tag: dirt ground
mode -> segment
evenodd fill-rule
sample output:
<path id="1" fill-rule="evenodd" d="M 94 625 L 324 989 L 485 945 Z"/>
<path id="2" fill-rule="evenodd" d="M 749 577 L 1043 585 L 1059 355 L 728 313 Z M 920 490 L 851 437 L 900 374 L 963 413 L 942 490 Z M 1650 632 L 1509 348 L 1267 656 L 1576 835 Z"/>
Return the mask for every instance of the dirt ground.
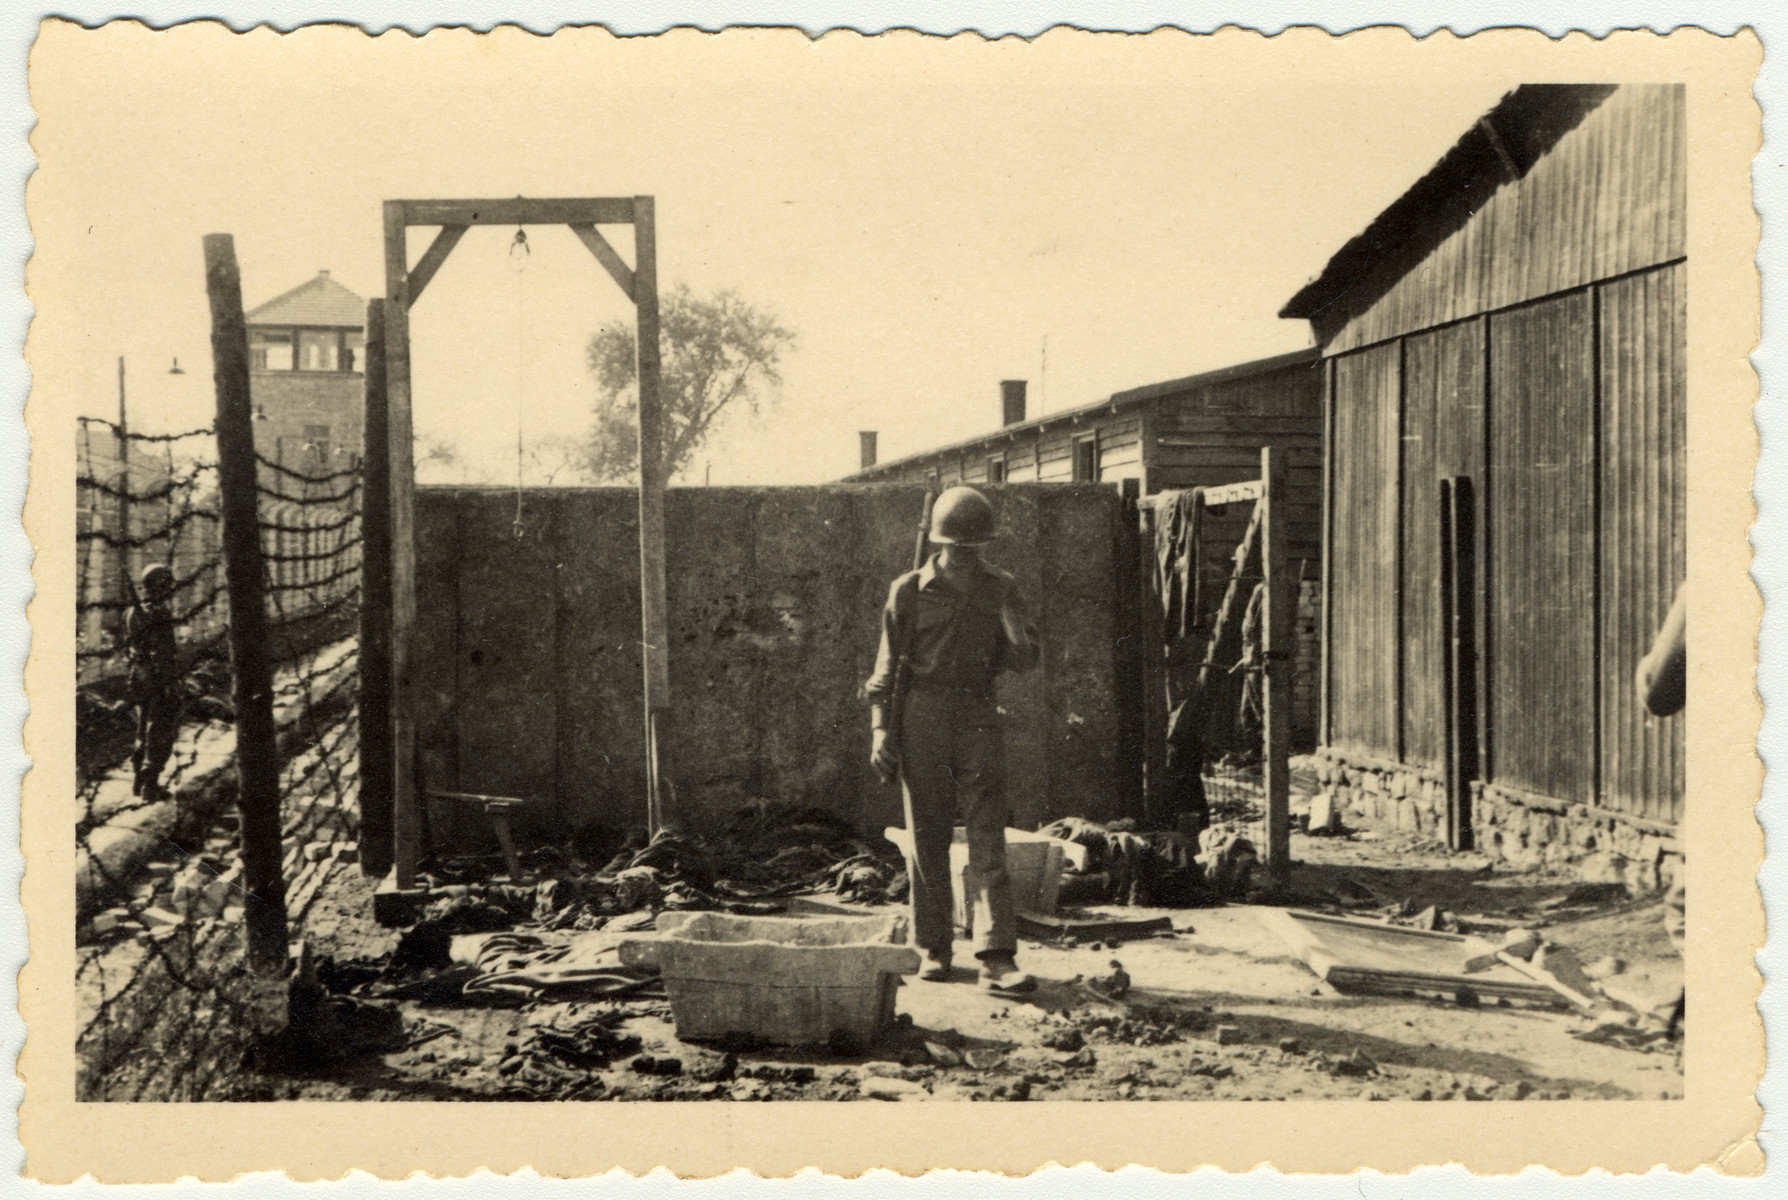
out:
<path id="1" fill-rule="evenodd" d="M 965 965 L 948 984 L 905 979 L 897 994 L 898 1027 L 865 1054 L 697 1046 L 679 1041 L 664 1000 L 492 1008 L 401 1003 L 410 1048 L 384 1055 L 369 1054 L 303 1075 L 263 1074 L 244 1081 L 247 1098 L 414 1099 L 859 1099 L 875 1093 L 898 1099 L 1283 1099 L 1490 1100 L 1677 1098 L 1682 1091 L 1681 1041 L 1641 1050 L 1574 1039 L 1590 1022 L 1573 1012 L 1417 997 L 1343 996 L 1326 985 L 1263 924 L 1259 904 L 1183 910 L 1101 909 L 1112 916 L 1169 916 L 1173 933 L 1117 944 L 1020 944 L 1020 962 L 1040 980 L 1036 992 L 1017 1000 L 979 991 Z M 1559 875 L 1497 869 L 1481 856 L 1447 853 L 1402 835 L 1294 836 L 1290 904 L 1362 916 L 1439 907 L 1466 933 L 1535 927 L 1588 963 L 1617 957 L 1625 968 L 1603 985 L 1638 1009 L 1670 1000 L 1682 983 L 1680 962 L 1662 931 L 1661 907 Z M 349 868 L 338 871 L 306 920 L 305 937 L 314 952 L 348 960 L 392 951 L 398 936 L 371 923 L 371 884 Z M 564 1028 L 605 1013 L 625 1048 L 605 1066 L 541 1077 L 516 1051 L 546 1027 Z M 1116 959 L 1132 981 L 1121 1000 L 1095 990 Z M 972 963 L 966 942 L 957 947 L 958 964 Z"/>

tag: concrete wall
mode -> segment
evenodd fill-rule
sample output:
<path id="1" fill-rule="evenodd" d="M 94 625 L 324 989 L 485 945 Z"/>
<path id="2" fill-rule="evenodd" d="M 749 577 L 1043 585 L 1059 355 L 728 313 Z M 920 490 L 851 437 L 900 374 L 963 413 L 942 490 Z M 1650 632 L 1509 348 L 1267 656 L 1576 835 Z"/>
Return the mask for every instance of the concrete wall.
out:
<path id="1" fill-rule="evenodd" d="M 542 836 L 596 822 L 615 829 L 643 825 L 644 794 L 636 496 L 627 489 L 542 489 L 523 493 L 521 537 L 515 536 L 516 493 L 504 489 L 424 488 L 418 491 L 417 721 L 425 787 L 542 798 L 523 831 Z M 892 578 L 909 567 L 923 490 L 915 485 L 837 485 L 813 488 L 674 488 L 667 497 L 673 776 L 684 812 L 697 830 L 753 798 L 783 799 L 830 808 L 870 831 L 901 822 L 898 789 L 881 785 L 867 766 L 868 719 L 855 693 L 874 662 L 880 609 Z M 1138 752 L 1123 752 L 1134 732 L 1122 727 L 1116 647 L 1121 621 L 1113 552 L 1122 529 L 1120 496 L 1110 486 L 1015 485 L 989 489 L 1006 531 L 988 558 L 1016 574 L 1041 629 L 1045 665 L 1000 684 L 1008 755 L 1008 792 L 1016 822 L 1031 826 L 1070 813 L 1108 819 L 1135 811 Z M 435 801 L 430 814 L 438 844 L 469 845 L 489 837 L 482 818 Z"/>

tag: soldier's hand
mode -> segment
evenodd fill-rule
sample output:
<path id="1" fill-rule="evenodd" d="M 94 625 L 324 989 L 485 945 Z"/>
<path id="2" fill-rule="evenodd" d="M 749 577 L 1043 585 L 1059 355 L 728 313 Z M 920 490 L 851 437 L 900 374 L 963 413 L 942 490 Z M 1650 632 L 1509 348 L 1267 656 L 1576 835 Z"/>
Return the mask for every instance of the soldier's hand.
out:
<path id="1" fill-rule="evenodd" d="M 871 763 L 884 783 L 892 782 L 899 772 L 899 750 L 886 729 L 875 729 L 872 733 Z"/>

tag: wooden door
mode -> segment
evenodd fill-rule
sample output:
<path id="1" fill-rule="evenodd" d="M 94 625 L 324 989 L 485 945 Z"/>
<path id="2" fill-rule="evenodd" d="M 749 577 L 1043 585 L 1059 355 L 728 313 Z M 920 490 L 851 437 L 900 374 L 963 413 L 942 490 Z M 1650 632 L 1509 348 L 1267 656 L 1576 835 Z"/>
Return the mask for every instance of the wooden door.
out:
<path id="1" fill-rule="evenodd" d="M 1471 786 L 1480 776 L 1477 682 L 1478 678 L 1476 523 L 1474 490 L 1469 476 L 1452 476 L 1439 481 L 1440 605 L 1444 643 L 1442 656 L 1445 741 L 1445 779 L 1448 846 L 1458 851 L 1473 848 L 1471 813 Z"/>

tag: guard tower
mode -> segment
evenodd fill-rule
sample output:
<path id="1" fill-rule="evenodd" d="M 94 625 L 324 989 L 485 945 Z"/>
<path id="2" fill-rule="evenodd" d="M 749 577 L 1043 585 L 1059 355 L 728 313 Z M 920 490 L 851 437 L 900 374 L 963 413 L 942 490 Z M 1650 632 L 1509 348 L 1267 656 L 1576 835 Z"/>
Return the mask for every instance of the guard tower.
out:
<path id="1" fill-rule="evenodd" d="M 340 469 L 361 452 L 364 394 L 365 300 L 338 282 L 325 271 L 247 313 L 256 450 L 266 458 L 312 475 Z"/>

